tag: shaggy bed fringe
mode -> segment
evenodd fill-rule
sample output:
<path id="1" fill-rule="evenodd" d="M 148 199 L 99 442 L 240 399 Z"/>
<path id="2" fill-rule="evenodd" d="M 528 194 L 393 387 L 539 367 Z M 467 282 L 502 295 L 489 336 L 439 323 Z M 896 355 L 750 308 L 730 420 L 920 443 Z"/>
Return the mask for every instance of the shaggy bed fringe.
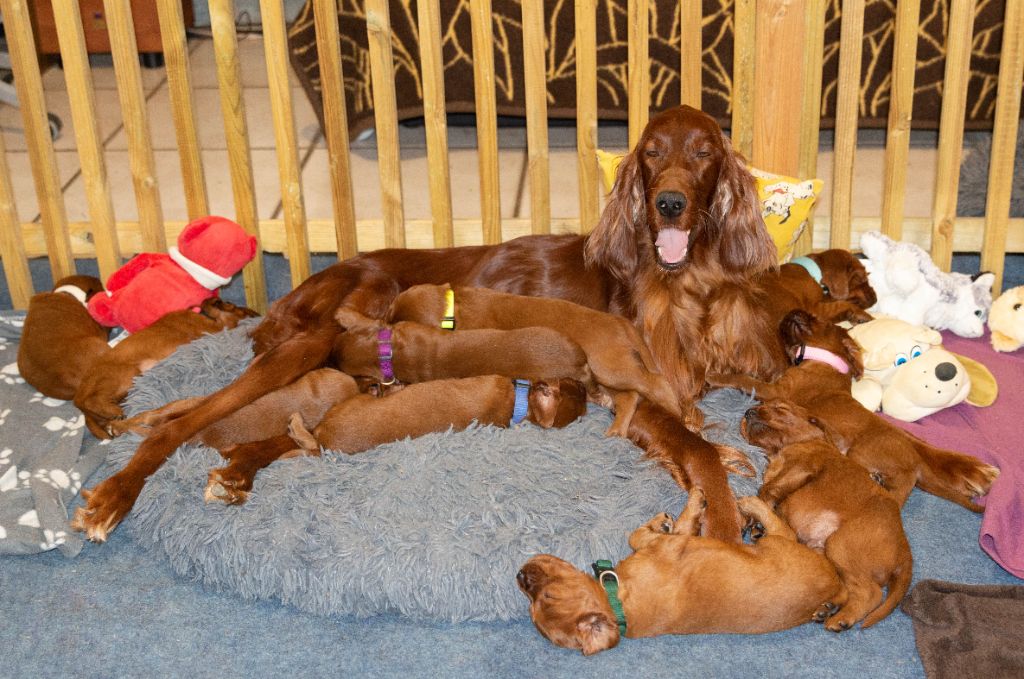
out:
<path id="1" fill-rule="evenodd" d="M 335 454 L 279 461 L 258 474 L 254 491 L 245 505 L 204 504 L 203 493 L 209 471 L 224 464 L 215 450 L 186 444 L 151 478 L 124 526 L 135 540 L 165 556 L 176 572 L 211 588 L 248 598 L 277 600 L 310 613 L 367 616 L 393 611 L 413 619 L 451 622 L 505 620 L 527 617 L 527 601 L 516 587 L 514 575 L 528 557 L 546 551 L 585 569 L 597 558 L 621 559 L 629 554 L 627 534 L 659 512 L 679 513 L 686 497 L 663 470 L 627 440 L 603 437 L 612 415 L 593 406 L 586 417 L 562 430 L 544 430 L 528 424 L 508 429 L 485 426 L 400 441 L 354 456 Z M 179 398 L 209 393 L 231 381 L 253 357 L 245 326 L 206 337 L 186 346 L 137 380 L 125 408 L 130 415 Z M 724 390 L 713 393 L 700 404 L 712 426 L 707 438 L 733 445 L 747 453 L 760 474 L 766 461 L 738 435 L 738 421 L 752 401 L 738 391 Z M 130 434 L 114 441 L 101 480 L 128 461 L 141 439 Z M 758 479 L 729 477 L 737 496 L 756 493 Z"/>

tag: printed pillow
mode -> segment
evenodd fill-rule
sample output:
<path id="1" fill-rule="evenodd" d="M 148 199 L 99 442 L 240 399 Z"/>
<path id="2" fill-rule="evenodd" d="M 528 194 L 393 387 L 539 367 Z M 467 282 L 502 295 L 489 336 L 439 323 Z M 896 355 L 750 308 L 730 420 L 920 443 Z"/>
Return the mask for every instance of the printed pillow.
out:
<path id="1" fill-rule="evenodd" d="M 795 178 L 770 173 L 751 167 L 747 167 L 754 177 L 762 207 L 762 216 L 778 250 L 780 264 L 789 261 L 793 254 L 793 246 L 802 232 L 809 214 L 823 187 L 823 182 L 819 179 L 800 180 Z M 610 191 L 614 183 L 617 169 L 623 155 L 596 150 L 605 190 Z"/>

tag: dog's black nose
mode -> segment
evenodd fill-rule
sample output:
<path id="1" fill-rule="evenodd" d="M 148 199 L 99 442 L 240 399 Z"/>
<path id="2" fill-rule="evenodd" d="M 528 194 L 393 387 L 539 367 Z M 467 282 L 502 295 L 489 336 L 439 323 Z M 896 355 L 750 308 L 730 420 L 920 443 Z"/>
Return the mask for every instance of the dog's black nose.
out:
<path id="1" fill-rule="evenodd" d="M 934 371 L 937 378 L 942 381 L 948 381 L 952 379 L 956 376 L 957 372 L 956 366 L 949 362 L 942 362 L 936 366 Z"/>
<path id="2" fill-rule="evenodd" d="M 673 218 L 682 213 L 686 206 L 687 202 L 686 198 L 682 193 L 670 191 L 663 191 L 656 196 L 656 208 L 661 215 L 668 218 Z"/>
<path id="3" fill-rule="evenodd" d="M 524 591 L 529 591 L 530 584 L 528 575 L 522 569 L 517 572 L 516 578 L 519 585 Z"/>

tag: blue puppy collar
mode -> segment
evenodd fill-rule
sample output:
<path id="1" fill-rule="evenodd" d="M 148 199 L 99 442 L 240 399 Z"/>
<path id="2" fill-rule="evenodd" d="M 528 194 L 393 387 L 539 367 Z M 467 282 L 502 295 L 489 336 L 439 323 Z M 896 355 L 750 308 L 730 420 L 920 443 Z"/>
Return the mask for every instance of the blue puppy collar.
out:
<path id="1" fill-rule="evenodd" d="M 792 259 L 790 263 L 798 265 L 805 269 L 817 283 L 821 284 L 822 276 L 822 272 L 818 264 L 813 260 L 805 256 Z"/>
<path id="2" fill-rule="evenodd" d="M 524 420 L 527 414 L 528 408 L 528 399 L 530 384 L 529 380 L 514 379 L 515 389 L 515 398 L 514 407 L 511 424 L 517 424 Z"/>

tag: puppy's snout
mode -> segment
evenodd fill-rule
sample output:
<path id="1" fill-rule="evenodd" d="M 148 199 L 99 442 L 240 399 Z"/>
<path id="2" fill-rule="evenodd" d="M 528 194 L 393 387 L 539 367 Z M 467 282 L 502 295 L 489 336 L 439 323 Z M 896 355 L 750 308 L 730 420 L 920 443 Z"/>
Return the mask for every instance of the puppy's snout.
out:
<path id="1" fill-rule="evenodd" d="M 522 591 L 532 599 L 534 598 L 535 590 L 539 581 L 537 569 L 529 564 L 522 567 L 516 575 L 516 581 Z"/>
<path id="2" fill-rule="evenodd" d="M 656 197 L 655 204 L 658 211 L 661 215 L 667 218 L 674 218 L 680 215 L 688 204 L 686 198 L 682 193 L 673 191 L 662 191 Z"/>
<path id="3" fill-rule="evenodd" d="M 948 381 L 954 378 L 957 373 L 957 369 L 955 365 L 950 362 L 942 362 L 935 366 L 934 372 L 937 378 L 941 381 Z"/>

